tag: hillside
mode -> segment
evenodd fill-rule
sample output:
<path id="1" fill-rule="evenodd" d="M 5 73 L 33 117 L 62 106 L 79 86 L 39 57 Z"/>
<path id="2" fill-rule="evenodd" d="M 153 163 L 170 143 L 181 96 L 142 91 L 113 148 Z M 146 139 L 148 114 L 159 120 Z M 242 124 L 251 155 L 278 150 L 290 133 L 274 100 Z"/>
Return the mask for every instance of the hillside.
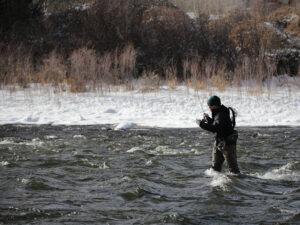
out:
<path id="1" fill-rule="evenodd" d="M 125 84 L 130 86 L 131 80 L 139 78 L 146 78 L 151 83 L 158 83 L 162 80 L 167 80 L 174 84 L 184 82 L 199 90 L 206 85 L 215 85 L 221 88 L 231 84 L 254 78 L 260 83 L 277 75 L 287 74 L 291 76 L 299 76 L 299 10 L 295 7 L 281 7 L 267 15 L 262 8 L 236 10 L 216 15 L 207 10 L 195 12 L 193 17 L 179 6 L 182 2 L 177 1 L 178 7 L 168 0 L 160 1 L 156 0 L 94 1 L 26 1 L 6 0 L 1 2 L 0 34 L 1 62 L 0 82 L 1 86 L 16 84 L 26 87 L 31 83 L 51 83 L 55 85 L 66 83 L 71 86 L 70 90 L 76 92 L 84 92 L 91 88 L 98 89 L 104 84 L 115 85 Z M 208 1 L 200 1 L 203 10 Z M 209 1 L 210 7 L 219 1 Z M 186 3 L 181 7 L 188 9 Z M 230 1 L 232 5 L 236 1 Z"/>

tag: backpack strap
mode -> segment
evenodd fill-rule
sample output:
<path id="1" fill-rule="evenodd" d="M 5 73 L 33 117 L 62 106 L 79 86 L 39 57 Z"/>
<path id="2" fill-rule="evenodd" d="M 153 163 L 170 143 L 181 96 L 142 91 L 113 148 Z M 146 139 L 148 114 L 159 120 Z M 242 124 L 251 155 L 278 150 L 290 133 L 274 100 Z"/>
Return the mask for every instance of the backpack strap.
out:
<path id="1" fill-rule="evenodd" d="M 231 111 L 232 117 L 230 117 L 230 119 L 232 124 L 233 130 L 235 128 L 236 124 L 236 120 L 235 119 L 237 115 L 237 113 L 232 107 L 228 107 L 229 111 Z"/>

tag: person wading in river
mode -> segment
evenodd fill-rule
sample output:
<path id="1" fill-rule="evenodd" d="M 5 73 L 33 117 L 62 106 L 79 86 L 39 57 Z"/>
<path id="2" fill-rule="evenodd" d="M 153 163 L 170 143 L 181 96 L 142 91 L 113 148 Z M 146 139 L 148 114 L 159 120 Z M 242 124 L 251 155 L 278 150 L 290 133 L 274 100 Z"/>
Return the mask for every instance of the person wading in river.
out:
<path id="1" fill-rule="evenodd" d="M 197 119 L 196 122 L 202 129 L 215 133 L 215 144 L 213 149 L 212 158 L 212 168 L 217 171 L 221 171 L 224 160 L 226 160 L 230 172 L 238 174 L 240 173 L 237 162 L 236 149 L 236 145 L 238 134 L 236 130 L 234 130 L 235 126 L 235 119 L 236 113 L 232 108 L 228 107 L 228 108 L 221 104 L 221 99 L 217 96 L 212 96 L 208 99 L 207 103 L 212 114 L 212 119 L 205 113 L 203 115 L 203 119 L 201 120 Z M 232 119 L 230 116 L 230 110 L 232 113 Z"/>

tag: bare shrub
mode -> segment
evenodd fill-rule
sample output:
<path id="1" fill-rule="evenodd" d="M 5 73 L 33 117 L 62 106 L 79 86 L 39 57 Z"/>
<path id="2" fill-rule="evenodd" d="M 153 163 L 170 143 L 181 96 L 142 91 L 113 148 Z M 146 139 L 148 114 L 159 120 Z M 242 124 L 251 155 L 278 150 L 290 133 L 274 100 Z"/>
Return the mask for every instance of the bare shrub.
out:
<path id="1" fill-rule="evenodd" d="M 275 62 L 269 59 L 264 57 L 260 57 L 255 59 L 244 55 L 240 61 L 234 72 L 235 73 L 235 77 L 233 81 L 237 86 L 239 88 L 245 86 L 248 94 L 252 95 L 256 95 L 260 94 L 264 92 L 266 87 L 270 97 L 271 89 L 271 80 L 275 73 L 277 67 Z"/>
<path id="2" fill-rule="evenodd" d="M 160 87 L 162 84 L 161 77 L 160 79 L 159 75 L 153 72 L 148 72 L 144 71 L 141 80 L 141 88 L 139 89 L 141 93 L 149 92 L 158 91 Z"/>
<path id="3" fill-rule="evenodd" d="M 128 45 L 122 49 L 111 52 L 106 53 L 100 56 L 93 50 L 85 48 L 82 48 L 73 52 L 69 58 L 70 62 L 69 76 L 68 80 L 71 85 L 71 92 L 83 92 L 88 90 L 88 88 L 95 90 L 102 87 L 103 83 L 110 85 L 118 85 L 125 84 L 130 90 L 132 87 L 132 80 L 135 75 L 136 61 L 136 53 L 132 45 Z"/>
<path id="4" fill-rule="evenodd" d="M 290 35 L 292 35 L 299 38 L 300 36 L 300 11 L 299 7 L 294 7 L 288 6 L 290 7 L 281 7 L 273 12 L 272 12 L 268 18 L 268 19 L 273 25 L 282 30 L 286 33 Z"/>
<path id="5" fill-rule="evenodd" d="M 115 77 L 115 84 L 123 84 L 121 83 L 129 84 L 133 80 L 131 79 L 135 76 L 136 56 L 136 52 L 132 45 L 128 45 L 119 52 L 120 51 L 115 51 L 114 60 L 112 69 Z"/>
<path id="6" fill-rule="evenodd" d="M 226 62 L 222 62 L 224 63 L 219 63 L 219 67 L 218 65 L 216 72 L 212 77 L 212 80 L 214 84 L 214 85 L 220 92 L 224 92 L 231 84 L 231 79 L 232 79 L 226 72 L 227 68 L 226 67 Z"/>
<path id="7" fill-rule="evenodd" d="M 94 77 L 96 77 L 96 69 L 97 61 L 96 56 L 94 51 L 86 48 L 83 48 L 78 50 L 74 51 L 70 57 L 70 70 L 69 72 L 70 74 L 68 79 L 71 86 L 70 88 L 71 92 L 83 92 L 87 91 L 87 85 L 90 84 Z"/>
<path id="8" fill-rule="evenodd" d="M 300 36 L 300 20 L 298 16 L 298 19 L 293 20 L 287 28 L 286 31 L 287 32 L 292 35 L 299 38 Z"/>
<path id="9" fill-rule="evenodd" d="M 200 62 L 200 58 L 198 57 L 196 57 L 190 60 L 184 60 L 183 64 L 184 72 L 185 82 L 187 86 L 194 89 L 198 91 L 201 90 L 205 89 L 206 84 L 205 86 L 206 75 L 204 71 L 202 70 L 205 70 L 203 64 L 201 67 Z"/>
<path id="10" fill-rule="evenodd" d="M 298 19 L 292 15 L 296 15 L 300 16 L 300 12 L 299 8 L 295 7 L 288 6 L 284 6 L 282 7 L 281 7 L 271 13 L 270 14 L 267 19 L 271 22 L 277 26 L 281 28 L 287 28 L 292 21 L 296 20 Z M 294 17 L 294 19 L 292 18 Z"/>
<path id="11" fill-rule="evenodd" d="M 171 89 L 175 89 L 176 88 L 178 83 L 177 74 L 177 70 L 175 66 L 173 65 L 174 66 L 167 67 L 165 70 L 165 76 L 168 83 L 168 87 Z"/>
<path id="12" fill-rule="evenodd" d="M 269 28 L 265 25 L 264 21 L 259 21 L 258 22 L 256 18 L 252 18 L 239 25 L 235 26 L 230 34 L 230 38 L 240 50 L 240 54 L 245 54 L 253 57 L 257 57 L 261 54 L 265 53 L 267 51 L 278 48 L 282 47 L 282 41 L 280 37 L 275 33 L 275 31 Z"/>
<path id="13" fill-rule="evenodd" d="M 28 85 L 32 80 L 33 74 L 35 73 L 33 61 L 31 54 L 22 46 L 17 47 L 7 46 L 9 47 L 0 54 L 1 61 L 0 63 L 1 67 L 0 76 L 0 81 L 2 85 L 17 84 L 24 88 L 28 87 Z"/>
<path id="14" fill-rule="evenodd" d="M 37 76 L 34 81 L 34 82 L 43 83 L 51 83 L 55 86 L 57 86 L 63 83 L 64 83 L 68 82 L 66 81 L 67 67 L 63 61 L 62 57 L 55 51 L 53 51 L 49 56 L 48 58 L 44 59 L 43 65 L 41 67 L 38 73 L 37 72 Z"/>
<path id="15" fill-rule="evenodd" d="M 211 47 L 211 55 L 207 58 L 212 58 L 216 63 L 216 67 L 221 60 L 225 60 L 227 65 L 227 69 L 233 69 L 237 58 L 237 49 L 235 44 L 230 37 L 230 34 L 233 28 L 243 20 L 244 20 L 247 14 L 242 13 L 234 12 L 230 13 L 220 20 L 216 20 L 209 23 L 209 33 L 211 40 L 210 49 Z"/>

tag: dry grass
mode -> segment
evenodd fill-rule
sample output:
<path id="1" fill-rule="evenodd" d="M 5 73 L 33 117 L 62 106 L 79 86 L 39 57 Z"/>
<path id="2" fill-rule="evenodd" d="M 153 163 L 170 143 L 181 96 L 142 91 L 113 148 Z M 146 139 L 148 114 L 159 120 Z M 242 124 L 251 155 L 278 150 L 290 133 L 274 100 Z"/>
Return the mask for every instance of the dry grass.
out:
<path id="1" fill-rule="evenodd" d="M 185 85 L 189 88 L 191 88 L 197 91 L 204 90 L 208 89 L 207 88 L 207 86 L 205 82 L 206 81 L 200 80 L 187 80 L 185 83 Z"/>
<path id="2" fill-rule="evenodd" d="M 91 50 L 84 48 L 83 48 L 73 52 L 70 57 L 70 68 L 69 70 L 70 74 L 68 78 L 68 82 L 70 85 L 70 91 L 73 92 L 84 92 L 88 90 L 87 87 L 88 82 L 94 79 L 96 75 L 96 64 L 97 66 L 95 52 Z"/>
<path id="3" fill-rule="evenodd" d="M 195 89 L 196 91 L 203 90 L 208 90 L 208 87 L 216 87 L 220 92 L 226 91 L 228 87 L 232 84 L 232 77 L 226 73 L 226 63 L 219 63 L 219 66 L 214 59 L 208 59 L 200 63 L 199 57 L 195 57 L 194 59 L 190 60 L 185 60 L 183 63 L 183 67 L 184 75 L 186 86 Z"/>
<path id="4" fill-rule="evenodd" d="M 0 55 L 0 64 L 1 68 L 0 75 L 0 82 L 2 86 L 14 84 L 16 84 L 23 88 L 26 88 L 30 82 L 32 82 L 33 77 L 35 73 L 34 67 L 33 65 L 33 61 L 30 53 L 27 53 L 23 47 L 24 46 L 21 46 L 17 48 L 7 47 L 7 51 L 3 51 Z"/>
<path id="5" fill-rule="evenodd" d="M 67 82 L 66 78 L 67 72 L 67 66 L 63 64 L 63 59 L 60 57 L 61 56 L 54 51 L 49 55 L 50 56 L 43 61 L 43 65 L 41 65 L 40 69 L 35 78 L 34 82 L 37 83 L 50 83 L 54 85 L 55 86 L 57 86 L 61 84 L 66 84 Z"/>
<path id="6" fill-rule="evenodd" d="M 240 89 L 245 88 L 248 95 L 258 95 L 262 94 L 266 89 L 270 97 L 271 91 L 271 87 L 270 83 L 271 79 L 274 75 L 276 70 L 276 63 L 272 62 L 272 61 L 267 59 L 261 58 L 254 60 L 248 57 L 242 57 L 241 62 L 235 71 L 235 75 L 232 81 L 233 84 L 238 87 L 239 91 Z"/>
<path id="7" fill-rule="evenodd" d="M 222 92 L 226 91 L 229 86 L 230 86 L 230 82 L 227 79 L 220 75 L 216 75 L 212 77 L 213 82 L 215 87 L 216 87 L 218 91 Z"/>
<path id="8" fill-rule="evenodd" d="M 69 86 L 69 90 L 72 92 L 84 92 L 94 90 L 102 90 L 102 85 L 125 85 L 128 90 L 132 90 L 132 81 L 136 75 L 136 53 L 131 44 L 125 47 L 112 52 L 108 52 L 102 55 L 97 54 L 94 50 L 83 48 L 73 51 L 68 59 L 63 59 L 55 50 L 47 56 L 41 64 L 36 64 L 35 67 L 30 53 L 28 53 L 22 48 L 9 48 L 0 54 L 0 64 L 1 68 L 0 75 L 0 80 L 1 86 L 12 85 L 16 84 L 24 88 L 26 88 L 30 83 L 51 84 L 55 87 L 64 89 L 62 85 Z"/>
<path id="9" fill-rule="evenodd" d="M 21 58 L 22 50 L 7 52 L 5 60 L 1 61 L 3 70 L 1 70 L 1 85 L 17 84 L 21 87 L 26 88 L 31 83 L 52 84 L 58 92 L 69 90 L 74 93 L 90 91 L 98 91 L 102 93 L 106 91 L 116 91 L 121 90 L 121 85 L 127 90 L 134 90 L 138 88 L 140 92 L 156 92 L 164 82 L 167 82 L 169 88 L 174 89 L 181 84 L 176 76 L 177 70 L 175 65 L 165 68 L 165 80 L 162 80 L 160 76 L 152 71 L 144 71 L 140 80 L 139 86 L 135 86 L 137 82 L 135 77 L 136 52 L 132 46 L 126 46 L 125 48 L 112 52 L 108 52 L 102 55 L 98 55 L 95 51 L 85 48 L 80 49 L 73 52 L 67 61 L 61 58 L 56 52 L 52 52 L 43 62 L 38 69 L 34 69 L 32 59 L 25 54 Z M 218 63 L 213 59 L 201 61 L 198 56 L 191 60 L 186 59 L 183 64 L 184 78 L 185 85 L 197 91 L 202 90 L 209 91 L 214 87 L 220 92 L 225 92 L 232 84 L 240 88 L 245 87 L 248 95 L 258 95 L 264 92 L 267 84 L 269 96 L 271 92 L 270 81 L 276 71 L 276 64 L 261 57 L 259 60 L 244 56 L 240 61 L 234 72 L 228 74 L 225 63 Z"/>
<path id="10" fill-rule="evenodd" d="M 163 83 L 161 78 L 156 73 L 152 72 L 144 72 L 141 79 L 139 90 L 139 92 L 144 93 L 150 92 L 154 92 L 158 91 L 160 87 Z"/>
<path id="11" fill-rule="evenodd" d="M 101 56 L 97 55 L 95 51 L 85 48 L 74 51 L 70 57 L 70 64 L 68 82 L 71 86 L 71 92 L 84 92 L 90 90 L 102 90 L 103 84 L 112 85 L 125 85 L 128 91 L 133 89 L 132 83 L 135 73 L 136 53 L 131 44 L 122 49 L 111 52 L 106 53 Z"/>
<path id="12" fill-rule="evenodd" d="M 206 87 L 206 83 L 205 81 L 208 76 L 206 73 L 206 66 L 208 66 L 206 62 L 205 63 L 201 65 L 199 62 L 200 62 L 200 58 L 197 56 L 193 59 L 189 60 L 188 59 L 183 61 L 184 80 L 186 84 L 187 87 L 192 88 L 197 91 L 202 90 L 204 90 Z"/>
<path id="13" fill-rule="evenodd" d="M 168 83 L 168 87 L 171 89 L 176 89 L 176 88 L 178 84 L 177 74 L 177 70 L 175 66 L 172 66 L 165 69 L 165 76 Z"/>

